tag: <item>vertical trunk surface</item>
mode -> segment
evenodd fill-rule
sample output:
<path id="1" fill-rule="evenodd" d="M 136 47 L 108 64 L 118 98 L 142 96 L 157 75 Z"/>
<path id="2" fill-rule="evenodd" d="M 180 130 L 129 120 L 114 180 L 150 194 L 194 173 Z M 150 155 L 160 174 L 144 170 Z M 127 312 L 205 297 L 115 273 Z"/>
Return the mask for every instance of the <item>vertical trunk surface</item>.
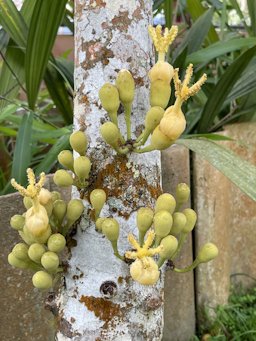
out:
<path id="1" fill-rule="evenodd" d="M 140 132 L 145 114 L 149 107 L 147 73 L 151 65 L 152 48 L 147 29 L 152 19 L 152 0 L 76 0 L 75 15 L 76 32 L 75 39 L 76 64 L 75 69 L 75 128 L 85 130 L 89 138 L 88 154 L 93 164 L 92 175 L 92 184 L 89 191 L 95 188 L 104 188 L 109 198 L 101 215 L 114 217 L 120 222 L 121 232 L 118 244 L 121 254 L 129 248 L 126 235 L 130 232 L 137 234 L 135 221 L 136 211 L 140 206 L 153 206 L 157 196 L 161 193 L 160 182 L 160 156 L 158 152 L 139 155 L 119 156 L 103 143 L 99 133 L 100 124 L 108 119 L 105 112 L 101 108 L 98 96 L 99 89 L 106 82 L 114 82 L 118 71 L 123 68 L 130 69 L 136 82 L 136 95 L 133 107 L 132 124 L 133 131 Z M 96 232 L 94 222 L 90 219 L 91 211 L 85 193 L 85 214 L 75 237 L 77 245 L 72 248 L 66 280 L 66 288 L 62 289 L 59 300 L 59 325 L 58 340 L 120 340 L 124 341 L 161 340 L 163 325 L 163 272 L 157 285 L 150 287 L 140 285 L 131 280 L 128 265 L 113 256 L 110 244 L 103 235 Z M 113 281 L 117 287 L 116 295 L 112 296 L 112 287 L 106 281 Z M 119 124 L 123 130 L 124 124 L 123 113 L 119 117 Z M 106 299 L 108 292 L 111 297 Z"/>

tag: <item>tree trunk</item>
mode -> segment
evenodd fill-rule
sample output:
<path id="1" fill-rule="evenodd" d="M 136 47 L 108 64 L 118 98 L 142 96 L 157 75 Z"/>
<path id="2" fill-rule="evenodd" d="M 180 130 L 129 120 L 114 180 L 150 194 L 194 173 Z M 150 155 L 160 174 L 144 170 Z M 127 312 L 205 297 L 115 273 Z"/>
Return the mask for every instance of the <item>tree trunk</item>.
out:
<path id="1" fill-rule="evenodd" d="M 152 19 L 152 0 L 76 0 L 75 13 L 75 65 L 75 129 L 85 130 L 89 140 L 88 154 L 93 165 L 92 174 L 92 184 L 88 192 L 95 188 L 103 188 L 109 197 L 101 216 L 114 216 L 122 227 L 118 244 L 121 255 L 130 248 L 127 239 L 128 232 L 136 233 L 136 209 L 145 206 L 153 207 L 156 197 L 161 194 L 160 179 L 160 153 L 155 152 L 140 155 L 134 153 L 127 156 L 119 156 L 102 141 L 99 132 L 100 125 L 108 119 L 99 102 L 98 91 L 105 82 L 114 82 L 118 71 L 124 68 L 131 71 L 136 83 L 136 94 L 133 106 L 132 129 L 138 135 L 141 131 L 144 116 L 149 107 L 149 94 L 147 73 L 151 66 L 152 48 L 147 29 Z M 114 256 L 110 244 L 103 235 L 96 231 L 86 193 L 85 198 L 85 214 L 75 237 L 77 245 L 71 249 L 71 256 L 66 277 L 66 287 L 62 288 L 59 299 L 59 329 L 57 340 L 99 340 L 144 341 L 161 340 L 163 325 L 163 271 L 157 285 L 149 287 L 140 285 L 132 280 L 129 273 L 129 266 Z M 125 134 L 124 128 L 125 124 L 123 114 L 119 114 L 119 125 Z"/>

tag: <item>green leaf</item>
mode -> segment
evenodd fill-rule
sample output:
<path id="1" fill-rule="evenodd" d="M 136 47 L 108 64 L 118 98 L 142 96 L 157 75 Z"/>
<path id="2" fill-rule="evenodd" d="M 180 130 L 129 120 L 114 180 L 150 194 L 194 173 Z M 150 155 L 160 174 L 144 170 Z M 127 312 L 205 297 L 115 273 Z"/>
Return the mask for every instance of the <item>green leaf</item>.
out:
<path id="1" fill-rule="evenodd" d="M 238 15 L 243 23 L 248 33 L 250 34 L 250 29 L 246 23 L 245 17 L 244 16 L 240 8 L 240 6 L 237 1 L 238 0 L 229 0 L 232 6 L 236 11 Z"/>
<path id="2" fill-rule="evenodd" d="M 0 31 L 0 50 L 3 54 L 3 50 L 4 51 L 8 44 L 9 38 L 7 33 L 2 29 Z"/>
<path id="3" fill-rule="evenodd" d="M 70 91 L 71 91 L 72 94 L 74 90 L 74 62 L 60 57 L 59 57 L 55 59 L 56 63 L 57 64 L 53 64 L 53 65 L 62 76 L 65 80 L 67 83 Z"/>
<path id="4" fill-rule="evenodd" d="M 245 48 L 251 47 L 256 45 L 256 38 L 248 37 L 250 38 L 237 38 L 227 41 L 221 41 L 211 45 L 210 46 L 195 52 L 191 54 L 187 57 L 186 63 L 193 63 L 194 65 L 202 63 L 205 64 L 212 60 L 213 59 L 228 53 Z"/>
<path id="5" fill-rule="evenodd" d="M 17 9 L 14 3 L 10 0 L 0 0 L 0 24 L 9 35 L 16 43 L 18 45 L 21 47 L 25 47 L 26 43 L 27 27 L 25 22 L 22 16 L 18 10 Z"/>
<path id="6" fill-rule="evenodd" d="M 218 114 L 226 98 L 234 85 L 240 77 L 243 72 L 256 53 L 256 46 L 247 51 L 238 58 L 227 68 L 225 72 L 221 77 L 213 90 L 204 107 L 200 120 L 198 127 L 198 132 L 202 133 L 207 132 L 209 128 L 212 124 L 215 118 Z"/>
<path id="7" fill-rule="evenodd" d="M 57 31 L 63 17 L 67 0 L 37 0 L 32 16 L 28 34 L 27 47 L 25 59 L 25 66 L 26 84 L 29 107 L 34 110 L 40 85 L 43 78 L 54 42 L 56 37 Z"/>
<path id="8" fill-rule="evenodd" d="M 38 175 L 42 172 L 43 172 L 47 173 L 51 171 L 51 169 L 53 166 L 57 161 L 57 157 L 60 152 L 64 149 L 67 149 L 69 146 L 69 138 L 70 134 L 68 134 L 63 136 L 53 145 L 53 146 L 50 150 L 45 156 L 45 157 L 41 163 L 36 167 L 35 171 L 36 175 Z"/>
<path id="9" fill-rule="evenodd" d="M 256 34 L 256 4 L 255 0 L 247 0 L 247 4 L 250 17 L 251 25 L 251 30 L 253 35 L 255 36 Z"/>
<path id="10" fill-rule="evenodd" d="M 231 141 L 235 140 L 231 138 L 230 137 L 214 133 L 215 134 L 211 133 L 207 134 L 190 134 L 182 135 L 182 138 L 186 139 L 197 138 L 207 138 L 208 140 L 219 141 Z"/>
<path id="11" fill-rule="evenodd" d="M 206 160 L 221 172 L 246 194 L 251 198 L 256 201 L 256 167 L 244 160 L 243 160 L 231 151 L 213 142 L 206 139 L 189 139 L 185 140 L 181 139 L 176 142 L 188 148 Z"/>
<path id="12" fill-rule="evenodd" d="M 30 165 L 32 155 L 31 151 L 32 143 L 31 144 L 32 131 L 33 113 L 27 113 L 23 115 L 23 116 L 20 128 L 18 133 L 14 152 L 12 168 L 11 176 L 20 184 L 25 185 L 27 181 L 26 178 L 26 170 Z"/>

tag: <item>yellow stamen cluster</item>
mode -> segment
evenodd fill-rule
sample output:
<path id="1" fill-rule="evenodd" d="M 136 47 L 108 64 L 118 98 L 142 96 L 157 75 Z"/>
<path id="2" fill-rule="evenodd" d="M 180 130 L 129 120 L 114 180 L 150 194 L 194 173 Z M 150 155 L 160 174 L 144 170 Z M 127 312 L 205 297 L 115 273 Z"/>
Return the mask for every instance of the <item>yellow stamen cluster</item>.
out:
<path id="1" fill-rule="evenodd" d="M 172 26 L 171 29 L 165 28 L 163 35 L 162 33 L 162 29 L 161 25 L 157 25 L 155 29 L 151 24 L 148 29 L 151 37 L 153 41 L 156 51 L 160 53 L 166 53 L 168 50 L 168 48 L 172 43 L 176 37 L 178 32 L 178 27 L 176 26 Z"/>
<path id="2" fill-rule="evenodd" d="M 35 175 L 32 169 L 28 167 L 27 172 L 27 176 L 29 184 L 27 187 L 28 188 L 25 188 L 16 182 L 15 179 L 11 179 L 11 183 L 12 185 L 21 195 L 32 198 L 32 199 L 39 195 L 40 192 L 44 184 L 45 180 L 45 173 L 41 172 L 40 177 L 38 183 L 36 183 L 36 180 Z"/>
<path id="3" fill-rule="evenodd" d="M 150 248 L 153 242 L 155 237 L 155 233 L 153 231 L 149 231 L 149 232 L 143 246 L 141 247 L 140 245 L 132 234 L 128 234 L 128 240 L 129 242 L 133 247 L 136 251 L 127 251 L 125 254 L 126 258 L 133 259 L 137 259 L 135 258 L 141 259 L 147 257 L 151 257 L 155 255 L 161 251 L 162 250 L 162 246 L 160 246 L 156 248 Z"/>
<path id="4" fill-rule="evenodd" d="M 190 64 L 187 68 L 185 76 L 183 82 L 179 79 L 178 73 L 179 69 L 177 67 L 174 71 L 174 77 L 173 77 L 175 89 L 175 97 L 177 98 L 179 97 L 181 101 L 185 101 L 190 97 L 191 97 L 197 93 L 201 88 L 207 79 L 207 75 L 205 74 L 193 85 L 189 88 L 189 83 L 192 77 L 193 73 L 193 64 Z"/>

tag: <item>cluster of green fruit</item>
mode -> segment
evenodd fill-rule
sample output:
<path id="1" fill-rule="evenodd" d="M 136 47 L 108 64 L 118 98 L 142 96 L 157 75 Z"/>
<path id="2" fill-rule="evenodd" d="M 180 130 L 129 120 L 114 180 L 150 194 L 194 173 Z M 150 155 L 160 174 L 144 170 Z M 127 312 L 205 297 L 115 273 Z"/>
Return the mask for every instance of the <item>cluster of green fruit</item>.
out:
<path id="1" fill-rule="evenodd" d="M 82 201 L 79 199 L 72 199 L 67 203 L 61 198 L 61 194 L 56 191 L 51 192 L 44 188 L 45 176 L 44 172 L 40 175 L 40 179 L 37 183 L 32 169 L 27 170 L 29 184 L 26 189 L 20 185 L 12 178 L 12 184 L 24 197 L 23 201 L 26 211 L 21 215 L 15 215 L 10 219 L 10 224 L 13 229 L 17 230 L 23 241 L 15 245 L 8 257 L 9 264 L 20 269 L 29 269 L 35 272 L 32 278 L 33 285 L 39 289 L 48 289 L 52 287 L 57 277 L 56 275 L 63 270 L 60 265 L 60 254 L 64 249 L 66 245 L 66 236 L 71 226 L 79 219 L 83 212 L 84 208 Z"/>
<path id="2" fill-rule="evenodd" d="M 130 267 L 130 272 L 133 279 L 138 282 L 144 285 L 152 285 L 156 283 L 160 275 L 160 267 L 168 260 L 173 261 L 179 253 L 188 235 L 194 228 L 197 218 L 196 212 L 192 209 L 188 208 L 180 211 L 181 206 L 188 201 L 190 193 L 189 187 L 183 183 L 179 183 L 176 189 L 176 199 L 170 193 L 165 193 L 159 196 L 155 205 L 154 210 L 148 207 L 142 207 L 137 212 L 137 226 L 139 234 L 139 243 L 131 233 L 127 238 L 135 251 L 127 251 L 124 256 L 120 255 L 117 244 L 119 236 L 120 228 L 116 219 L 112 218 L 98 218 L 96 222 L 97 229 L 102 232 L 111 243 L 115 255 L 122 260 L 132 259 L 135 260 Z M 173 270 L 177 272 L 186 272 L 195 268 L 198 264 L 207 262 L 215 258 L 218 254 L 218 248 L 212 243 L 207 243 L 202 247 L 193 263 L 189 266 L 183 269 L 174 268 Z M 152 256 L 159 254 L 157 263 Z M 154 242 L 154 248 L 150 247 Z"/>
<path id="3" fill-rule="evenodd" d="M 184 131 L 186 126 L 186 120 L 181 108 L 182 104 L 190 97 L 196 94 L 206 80 L 205 74 L 193 85 L 189 88 L 189 84 L 193 74 L 193 64 L 188 66 L 184 80 L 181 82 L 178 75 L 178 69 L 173 69 L 172 65 L 165 61 L 165 55 L 169 46 L 176 37 L 178 30 L 176 26 L 172 26 L 170 30 L 166 28 L 162 36 L 162 28 L 159 24 L 156 28 L 149 26 L 149 32 L 153 40 L 158 56 L 158 61 L 151 69 L 148 74 L 150 82 L 150 108 L 145 117 L 144 129 L 140 136 L 135 140 L 131 140 L 131 121 L 130 121 L 135 91 L 135 83 L 131 73 L 127 70 L 121 70 L 117 75 L 115 85 L 106 82 L 101 88 L 99 92 L 99 96 L 102 106 L 107 112 L 111 121 L 103 124 L 100 129 L 101 134 L 105 142 L 111 146 L 118 154 L 126 154 L 132 151 L 139 153 L 149 152 L 155 150 L 164 150 L 174 143 Z M 122 135 L 118 126 L 118 119 L 117 114 L 121 103 L 124 109 L 127 133 L 126 141 Z M 173 78 L 174 83 L 176 100 L 174 104 L 166 109 L 170 99 L 171 93 L 171 82 Z M 150 144 L 141 149 L 147 141 L 151 134 Z"/>

